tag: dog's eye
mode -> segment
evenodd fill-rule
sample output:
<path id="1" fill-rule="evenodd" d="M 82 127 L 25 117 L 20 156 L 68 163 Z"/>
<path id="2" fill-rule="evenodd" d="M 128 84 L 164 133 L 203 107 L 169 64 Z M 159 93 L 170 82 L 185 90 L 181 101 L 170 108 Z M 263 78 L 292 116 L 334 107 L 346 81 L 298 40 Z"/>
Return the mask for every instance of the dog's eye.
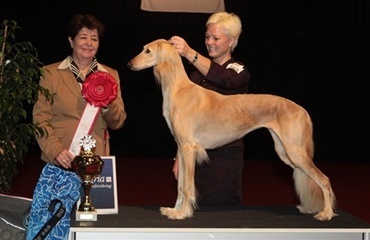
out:
<path id="1" fill-rule="evenodd" d="M 150 49 L 146 49 L 145 53 L 150 53 Z"/>

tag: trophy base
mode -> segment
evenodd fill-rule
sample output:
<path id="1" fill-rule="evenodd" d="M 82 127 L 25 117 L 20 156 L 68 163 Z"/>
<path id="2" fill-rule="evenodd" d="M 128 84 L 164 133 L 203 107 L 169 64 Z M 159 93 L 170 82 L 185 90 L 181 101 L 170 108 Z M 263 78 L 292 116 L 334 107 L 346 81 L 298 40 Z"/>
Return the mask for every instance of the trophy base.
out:
<path id="1" fill-rule="evenodd" d="M 97 221 L 97 212 L 96 210 L 94 211 L 76 211 L 76 221 Z"/>

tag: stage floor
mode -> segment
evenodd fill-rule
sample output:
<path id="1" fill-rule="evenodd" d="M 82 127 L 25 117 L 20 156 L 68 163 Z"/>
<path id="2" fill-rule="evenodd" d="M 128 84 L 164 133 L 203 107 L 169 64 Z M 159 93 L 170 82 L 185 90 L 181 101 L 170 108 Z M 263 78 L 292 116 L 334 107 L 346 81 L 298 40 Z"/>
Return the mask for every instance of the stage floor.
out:
<path id="1" fill-rule="evenodd" d="M 76 222 L 72 216 L 71 229 L 71 239 L 193 239 L 245 239 L 249 238 L 258 239 L 300 239 L 351 239 L 368 240 L 370 232 L 370 225 L 340 209 L 335 212 L 339 215 L 328 221 L 318 221 L 311 215 L 304 215 L 300 213 L 295 206 L 274 206 L 204 207 L 195 211 L 193 218 L 182 220 L 170 220 L 160 214 L 158 206 L 146 206 L 142 207 L 130 206 L 119 206 L 119 214 L 107 215 L 98 215 L 98 221 L 94 222 Z"/>

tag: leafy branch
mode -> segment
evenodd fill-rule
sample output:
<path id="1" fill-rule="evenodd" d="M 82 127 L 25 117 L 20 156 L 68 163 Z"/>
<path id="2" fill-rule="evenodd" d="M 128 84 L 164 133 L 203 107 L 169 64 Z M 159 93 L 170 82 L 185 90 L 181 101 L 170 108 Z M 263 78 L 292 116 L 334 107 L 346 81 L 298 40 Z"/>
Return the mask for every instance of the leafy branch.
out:
<path id="1" fill-rule="evenodd" d="M 47 132 L 37 124 L 33 124 L 31 119 L 28 116 L 28 111 L 37 100 L 39 95 L 42 94 L 52 103 L 52 97 L 48 90 L 41 87 L 38 82 L 43 73 L 42 64 L 38 57 L 37 49 L 28 41 L 22 42 L 16 42 L 16 31 L 22 30 L 15 21 L 4 20 L 1 26 L 0 33 L 0 42 L 1 46 L 0 59 L 0 152 L 0 192 L 10 193 L 12 188 L 12 181 L 14 177 L 18 172 L 18 163 L 23 163 L 23 158 L 28 151 L 31 144 L 35 141 L 35 137 L 39 135 L 44 136 Z"/>

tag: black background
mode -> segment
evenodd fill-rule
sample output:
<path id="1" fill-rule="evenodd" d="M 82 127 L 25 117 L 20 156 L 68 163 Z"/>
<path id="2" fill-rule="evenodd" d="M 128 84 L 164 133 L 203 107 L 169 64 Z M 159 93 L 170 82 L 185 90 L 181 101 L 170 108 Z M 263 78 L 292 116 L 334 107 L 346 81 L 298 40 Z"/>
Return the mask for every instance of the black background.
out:
<path id="1" fill-rule="evenodd" d="M 235 58 L 244 62 L 251 74 L 251 82 L 250 89 L 252 93 L 268 93 L 280 95 L 292 100 L 303 106 L 310 114 L 314 123 L 315 161 L 368 161 L 369 135 L 369 91 L 368 87 L 369 73 L 369 1 L 331 1 L 293 0 L 289 1 L 273 0 L 225 0 L 226 10 L 238 14 L 243 22 L 243 32 L 234 53 Z M 112 155 L 123 156 L 173 156 L 176 150 L 175 144 L 162 115 L 162 96 L 159 88 L 156 84 L 151 69 L 135 72 L 128 69 L 126 65 L 129 60 L 141 51 L 143 45 L 158 38 L 168 39 L 173 35 L 179 35 L 185 38 L 190 46 L 207 56 L 204 40 L 205 23 L 210 14 L 148 12 L 140 10 L 140 0 L 94 1 L 76 0 L 74 1 L 0 1 L 0 19 L 16 20 L 24 31 L 17 35 L 17 39 L 30 41 L 38 49 L 39 57 L 44 64 L 63 60 L 70 51 L 66 33 L 66 26 L 71 17 L 78 13 L 92 13 L 101 19 L 107 28 L 106 35 L 102 42 L 97 56 L 99 61 L 117 69 L 120 74 L 123 97 L 128 117 L 123 129 L 110 132 L 111 138 Z M 251 133 L 245 137 L 246 144 L 246 158 L 265 158 L 276 157 L 273 148 L 272 139 L 264 128 Z M 193 70 L 184 62 L 188 71 Z"/>

